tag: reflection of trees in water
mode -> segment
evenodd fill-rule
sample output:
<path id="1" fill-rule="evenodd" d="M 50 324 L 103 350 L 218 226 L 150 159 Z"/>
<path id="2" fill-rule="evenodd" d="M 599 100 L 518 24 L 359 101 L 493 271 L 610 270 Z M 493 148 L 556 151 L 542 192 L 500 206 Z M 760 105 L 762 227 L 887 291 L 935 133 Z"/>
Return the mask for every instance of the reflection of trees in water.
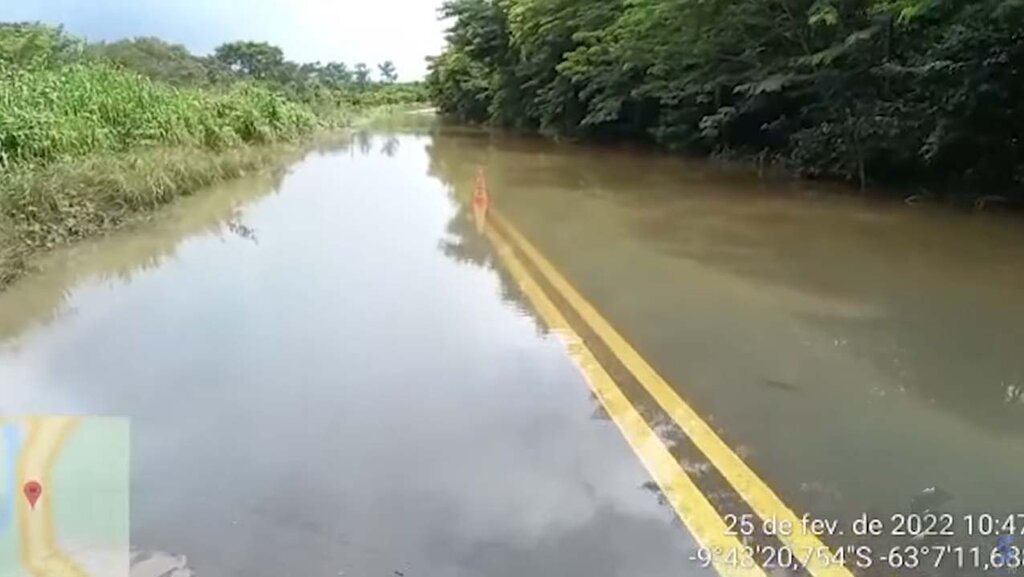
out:
<path id="1" fill-rule="evenodd" d="M 470 205 L 476 166 L 486 166 L 488 151 L 486 147 L 472 147 L 469 151 L 456 140 L 436 136 L 424 147 L 429 157 L 428 174 L 438 179 L 446 185 L 450 196 L 456 205 L 456 209 L 446 228 L 447 235 L 439 244 L 439 249 L 444 255 L 461 264 L 466 264 L 493 271 L 500 281 L 501 298 L 531 318 L 539 333 L 546 333 L 547 329 L 515 281 L 500 263 L 488 238 L 477 231 Z M 488 172 L 488 184 L 494 189 L 490 171 Z"/>
<path id="2" fill-rule="evenodd" d="M 718 186 L 744 186 L 742 179 L 732 184 L 713 174 L 694 173 L 674 184 L 662 182 L 679 175 L 660 166 L 646 175 L 634 168 L 625 171 L 621 160 L 579 162 L 556 153 L 536 153 L 503 144 L 496 152 L 487 133 L 477 132 L 453 136 L 437 135 L 427 146 L 430 174 L 446 184 L 459 207 L 448 227 L 449 236 L 440 249 L 455 261 L 496 270 L 501 280 L 503 297 L 525 311 L 531 310 L 513 281 L 495 259 L 487 240 L 477 234 L 468 215 L 475 166 L 484 166 L 493 194 L 500 206 L 502 191 L 577 189 L 589 187 L 607 191 L 618 202 L 645 201 L 631 190 L 646 186 L 654 196 L 680 194 L 683 186 L 694 196 L 684 207 L 690 215 L 651 211 L 658 219 L 637 222 L 636 237 L 680 256 L 772 286 L 788 286 L 802 294 L 821 295 L 824 304 L 837 303 L 834 317 L 826 305 L 810 307 L 804 318 L 827 334 L 841 336 L 857 358 L 874 360 L 884 370 L 898 356 L 912 372 L 903 379 L 910 393 L 921 395 L 971 423 L 1012 435 L 1024 432 L 1024 385 L 1009 349 L 1021 341 L 1009 337 L 985 350 L 963 350 L 961 328 L 950 327 L 946 317 L 920 310 L 934 305 L 923 287 L 914 302 L 885 302 L 885 316 L 870 314 L 876 279 L 868 275 L 854 286 L 832 286 L 825 275 L 807 275 L 808 260 L 792 257 L 803 254 L 808 237 L 827 246 L 835 222 L 815 213 L 801 219 L 801 213 L 786 214 L 787 205 L 760 202 L 737 191 L 725 211 Z M 631 395 L 640 413 L 673 451 L 688 476 L 708 486 L 707 494 L 718 511 L 745 510 L 747 506 L 737 493 L 722 484 L 719 474 L 706 457 L 694 450 L 679 428 L 654 406 L 644 406 L 643 396 Z M 806 509 L 843 519 L 844 527 L 858 513 L 842 490 L 849 486 L 832 480 L 804 479 L 799 485 L 799 501 Z M 902 502 L 913 511 L 942 511 L 950 498 L 939 486 L 889 497 Z M 772 379 L 766 374 L 760 384 L 793 395 L 813 384 Z M 970 357 L 985 360 L 991 370 L 984 381 L 977 381 L 977 363 L 953 364 Z M 594 420 L 609 418 L 598 400 L 591 394 Z M 765 243 L 757 231 L 768 231 L 788 237 Z M 982 343 L 985 326 L 965 328 Z M 666 504 L 656 483 L 642 486 Z M 888 535 L 879 537 L 879 550 L 895 544 Z M 866 301 L 864 318 L 858 318 L 858 303 Z M 863 234 L 865 244 L 885 235 Z M 751 450 L 740 446 L 735 449 L 747 460 Z M 799 219 L 799 226 L 785 227 L 778 224 Z M 843 254 L 840 237 L 832 254 Z M 862 215 L 851 210 L 845 218 L 856 219 Z M 928 335 L 950 335 L 938 341 Z M 648 203 L 645 208 L 673 205 Z M 884 255 L 887 249 L 880 246 L 875 254 Z M 639 166 L 655 167 L 641 159 Z M 803 209 L 815 212 L 813 204 Z"/>
<path id="3" fill-rule="evenodd" d="M 458 207 L 447 227 L 447 235 L 440 247 L 445 255 L 457 262 L 494 270 L 501 282 L 502 298 L 530 315 L 538 327 L 543 327 L 543 322 L 495 254 L 490 241 L 475 230 L 470 202 L 476 166 L 484 166 L 493 200 L 500 202 L 501 190 L 529 188 L 532 183 L 550 189 L 552 180 L 558 183 L 555 187 L 574 187 L 589 181 L 583 164 L 565 163 L 559 154 L 540 154 L 537 159 L 531 151 L 522 152 L 530 156 L 529 169 L 524 169 L 514 150 L 508 150 L 503 143 L 499 154 L 495 154 L 485 133 L 475 133 L 463 138 L 435 137 L 427 146 L 430 163 L 430 174 L 445 183 Z M 638 391 L 640 383 L 630 383 L 632 378 L 611 369 L 611 374 L 631 399 L 636 409 L 658 437 L 673 452 L 690 478 L 698 479 L 709 475 L 713 465 L 692 444 L 674 421 L 646 395 Z M 710 483 L 708 495 L 716 506 L 735 509 L 743 506 L 738 494 L 719 483 Z M 596 421 L 613 421 L 593 390 L 587 390 L 592 410 L 589 417 Z M 669 503 L 655 482 L 642 484 L 641 489 L 652 493 L 660 505 L 670 507 Z"/>
<path id="4" fill-rule="evenodd" d="M 547 329 L 514 279 L 501 264 L 488 238 L 477 231 L 469 205 L 460 203 L 446 228 L 447 235 L 439 242 L 439 250 L 447 257 L 460 264 L 474 266 L 494 272 L 500 281 L 500 291 L 502 300 L 511 304 L 518 310 L 532 319 L 538 332 L 546 333 Z"/>
<path id="5" fill-rule="evenodd" d="M 678 159 L 621 146 L 586 146 L 555 142 L 533 135 L 519 135 L 462 127 L 440 127 L 432 140 L 438 154 L 431 154 L 431 175 L 469 177 L 477 165 L 485 166 L 490 183 L 522 193 L 537 190 L 562 189 L 592 195 L 604 195 L 616 192 L 630 192 L 652 188 L 659 180 L 671 180 L 664 172 L 651 168 L 680 163 Z"/>
<path id="6" fill-rule="evenodd" d="M 446 137 L 439 133 L 434 136 L 425 147 L 429 160 L 428 175 L 437 178 L 447 186 L 461 204 L 469 199 L 476 166 L 485 166 L 489 183 L 495 176 L 493 167 L 487 163 L 489 152 L 485 142 L 481 141 L 478 146 L 467 146 L 463 140 Z"/>
<path id="7" fill-rule="evenodd" d="M 153 216 L 150 222 L 94 240 L 90 240 L 41 258 L 42 269 L 21 279 L 0 294 L 0 341 L 21 334 L 29 325 L 49 323 L 65 312 L 65 306 L 75 287 L 83 282 L 92 280 L 129 282 L 139 274 L 156 269 L 175 256 L 179 245 L 186 239 L 201 235 L 221 235 L 226 232 L 256 242 L 256 230 L 243 223 L 244 206 L 279 189 L 286 171 L 277 169 L 271 174 L 224 183 L 211 190 L 181 199 Z"/>
<path id="8" fill-rule="evenodd" d="M 332 135 L 319 142 L 314 146 L 314 150 L 323 154 L 346 153 L 352 155 L 369 156 L 373 154 L 381 154 L 390 158 L 396 154 L 400 147 L 400 141 L 397 135 L 391 134 L 381 134 L 371 130 L 361 129 Z M 376 141 L 380 141 L 379 149 L 375 149 Z"/>
<path id="9" fill-rule="evenodd" d="M 357 152 L 362 156 L 370 154 L 373 149 L 373 134 L 365 130 L 355 130 L 330 134 L 312 143 L 306 149 L 312 151 L 326 155 L 341 153 L 353 154 Z"/>
<path id="10" fill-rule="evenodd" d="M 468 205 L 460 204 L 457 208 L 455 214 L 446 227 L 447 236 L 440 241 L 440 249 L 448 257 L 461 264 L 469 264 L 488 269 L 495 269 L 495 258 L 488 240 L 477 232 L 472 217 L 472 213 Z"/>
<path id="11" fill-rule="evenodd" d="M 246 225 L 240 220 L 239 215 L 235 215 L 224 223 L 226 228 L 240 238 L 258 244 L 258 240 L 255 229 L 252 228 Z"/>
<path id="12" fill-rule="evenodd" d="M 495 271 L 501 282 L 502 298 L 531 315 L 540 330 L 545 330 L 543 323 L 513 277 L 509 275 L 496 256 L 489 240 L 476 232 L 470 203 L 476 168 L 484 167 L 493 203 L 501 207 L 503 190 L 528 190 L 534 183 L 539 187 L 550 188 L 552 180 L 564 187 L 576 186 L 590 178 L 588 170 L 594 163 L 566 162 L 567 152 L 555 146 L 536 139 L 495 136 L 485 131 L 455 127 L 453 135 L 441 130 L 426 147 L 429 158 L 428 173 L 446 184 L 458 207 L 447 228 L 448 236 L 440 245 L 443 253 L 457 262 L 471 264 Z M 636 408 L 670 446 L 679 442 L 682 434 L 660 410 L 640 402 Z M 592 419 L 609 421 L 609 415 L 592 391 L 589 396 L 593 406 Z M 599 169 L 601 175 L 616 173 L 615 167 Z M 491 142 L 493 138 L 501 138 L 500 149 Z"/>
<path id="13" fill-rule="evenodd" d="M 354 134 L 354 138 L 360 153 L 364 156 L 368 155 L 373 150 L 373 139 L 370 133 L 363 131 L 359 131 Z"/>
<path id="14" fill-rule="evenodd" d="M 1010 405 L 1013 404 L 1024 404 L 1024 385 L 1012 383 L 1003 383 L 1005 389 L 1004 404 Z"/>
<path id="15" fill-rule="evenodd" d="M 321 138 L 312 143 L 307 149 L 311 151 L 323 154 L 328 154 L 342 152 L 348 152 L 353 146 L 353 133 L 349 132 L 341 132 L 339 133 L 331 134 Z"/>
<path id="16" fill-rule="evenodd" d="M 758 285 L 786 288 L 808 297 L 807 311 L 797 313 L 861 358 L 868 359 L 899 388 L 886 394 L 912 394 L 982 428 L 1005 434 L 1024 435 L 1021 369 L 1016 352 L 1024 330 L 1000 317 L 1000 307 L 976 307 L 972 322 L 952 326 L 956 312 L 936 311 L 927 286 L 908 292 L 899 277 L 910 254 L 937 272 L 928 278 L 955 284 L 957 276 L 979 280 L 962 287 L 995 304 L 1006 297 L 1005 253 L 993 253 L 995 227 L 975 237 L 948 234 L 945 218 L 924 222 L 870 209 L 855 199 L 811 200 L 805 188 L 784 182 L 772 183 L 767 199 L 750 174 L 707 163 L 687 163 L 638 150 L 551 144 L 528 137 L 498 136 L 482 130 L 456 129 L 442 130 L 429 147 L 431 174 L 454 187 L 457 199 L 467 201 L 476 165 L 484 166 L 497 203 L 543 203 L 544 194 L 580 193 L 646 209 L 631 224 L 629 233 L 655 250 L 734 274 Z M 759 383 L 785 390 L 799 389 L 809 384 L 784 382 L 765 374 Z M 572 204 L 548 203 L 547 221 L 555 223 Z M 896 278 L 879 292 L 879 273 L 892 271 Z M 833 263 L 847 258 L 851 266 L 838 268 Z M 515 198 L 501 197 L 504 191 L 515 191 Z M 907 275 L 904 284 L 921 281 Z"/>
<path id="17" fill-rule="evenodd" d="M 400 145 L 399 139 L 394 134 L 390 134 L 383 137 L 383 142 L 380 149 L 380 152 L 389 158 L 394 157 L 398 150 Z"/>

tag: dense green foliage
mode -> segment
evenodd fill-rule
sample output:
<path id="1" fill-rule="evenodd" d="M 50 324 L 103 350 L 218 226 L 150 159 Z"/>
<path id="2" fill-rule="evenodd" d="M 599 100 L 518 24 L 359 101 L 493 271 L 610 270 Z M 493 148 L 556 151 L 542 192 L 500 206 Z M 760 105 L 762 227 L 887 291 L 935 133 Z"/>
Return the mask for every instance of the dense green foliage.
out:
<path id="1" fill-rule="evenodd" d="M 1024 179 L 1024 0 L 506 0 L 448 0 L 442 14 L 452 20 L 446 51 L 432 61 L 427 83 L 432 98 L 442 111 L 469 120 L 578 136 L 638 136 L 694 153 L 758 158 L 781 162 L 803 173 L 860 181 L 971 182 L 982 192 L 1018 190 Z"/>
<path id="2" fill-rule="evenodd" d="M 81 59 L 85 46 L 84 42 L 65 34 L 62 29 L 30 23 L 0 23 L 0 63 L 9 65 L 30 66 L 55 66 Z"/>
<path id="3" fill-rule="evenodd" d="M 195 56 L 182 46 L 167 43 L 157 38 L 145 37 L 106 43 L 98 43 L 86 46 L 85 51 L 93 60 L 105 61 L 126 69 L 134 71 L 155 81 L 180 86 L 205 86 L 214 83 L 217 71 L 213 60 Z"/>

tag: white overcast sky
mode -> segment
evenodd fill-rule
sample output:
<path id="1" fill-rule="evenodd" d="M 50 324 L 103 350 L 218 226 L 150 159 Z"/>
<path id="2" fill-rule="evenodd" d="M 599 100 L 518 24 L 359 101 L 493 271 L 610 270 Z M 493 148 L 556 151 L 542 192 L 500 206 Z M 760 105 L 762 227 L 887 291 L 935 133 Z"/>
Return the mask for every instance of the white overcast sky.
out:
<path id="1" fill-rule="evenodd" d="M 342 61 L 351 65 L 362 60 L 375 70 L 378 62 L 394 60 L 401 80 L 419 79 L 425 72 L 425 56 L 439 53 L 443 45 L 444 24 L 437 20 L 437 9 L 443 0 L 0 0 L 0 21 L 39 21 L 64 24 L 68 31 L 96 41 L 138 36 L 157 36 L 172 42 L 186 45 L 193 52 L 204 54 L 223 42 L 242 39 L 266 41 L 281 47 L 289 59 L 297 61 Z"/>

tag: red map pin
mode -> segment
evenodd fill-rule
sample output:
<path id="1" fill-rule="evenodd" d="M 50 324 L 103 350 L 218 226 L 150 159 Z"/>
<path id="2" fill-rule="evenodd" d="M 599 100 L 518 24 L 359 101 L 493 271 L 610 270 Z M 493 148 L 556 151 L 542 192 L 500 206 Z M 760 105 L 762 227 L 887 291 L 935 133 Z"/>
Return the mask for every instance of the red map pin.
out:
<path id="1" fill-rule="evenodd" d="M 43 490 L 42 485 L 38 482 L 34 480 L 26 482 L 23 488 L 23 491 L 32 509 L 34 510 L 36 504 L 42 494 Z"/>

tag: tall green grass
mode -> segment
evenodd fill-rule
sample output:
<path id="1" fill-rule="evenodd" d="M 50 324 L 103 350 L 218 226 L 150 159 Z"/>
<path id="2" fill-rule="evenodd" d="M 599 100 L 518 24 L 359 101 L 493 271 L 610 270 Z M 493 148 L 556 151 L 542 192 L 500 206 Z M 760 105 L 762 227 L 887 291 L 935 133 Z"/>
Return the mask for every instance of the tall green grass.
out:
<path id="1" fill-rule="evenodd" d="M 177 198 L 212 183 L 278 164 L 269 144 L 295 141 L 320 129 L 345 125 L 353 119 L 351 109 L 341 105 L 318 111 L 265 87 L 241 82 L 217 88 L 177 88 L 104 63 L 80 62 L 55 66 L 16 66 L 0 64 L 0 290 L 27 270 L 35 253 L 122 226 Z"/>
<path id="2" fill-rule="evenodd" d="M 232 73 L 223 62 L 191 55 L 184 49 L 152 38 L 124 42 L 114 52 L 64 33 L 62 29 L 35 23 L 0 23 L 0 289 L 26 271 L 35 253 L 121 226 L 203 186 L 247 172 L 280 165 L 284 160 L 265 145 L 296 141 L 319 130 L 350 125 L 368 109 L 399 105 L 423 98 L 419 85 L 325 85 L 293 63 L 283 63 L 272 79 Z"/>
<path id="3" fill-rule="evenodd" d="M 0 67 L 0 162 L 5 167 L 29 163 L 40 164 L 102 152 L 120 152 L 159 145 L 203 147 L 218 150 L 232 146 L 293 140 L 319 127 L 323 123 L 313 110 L 262 87 L 250 85 L 234 85 L 215 90 L 185 89 L 156 83 L 142 76 L 101 63 L 87 63 L 44 69 Z"/>

